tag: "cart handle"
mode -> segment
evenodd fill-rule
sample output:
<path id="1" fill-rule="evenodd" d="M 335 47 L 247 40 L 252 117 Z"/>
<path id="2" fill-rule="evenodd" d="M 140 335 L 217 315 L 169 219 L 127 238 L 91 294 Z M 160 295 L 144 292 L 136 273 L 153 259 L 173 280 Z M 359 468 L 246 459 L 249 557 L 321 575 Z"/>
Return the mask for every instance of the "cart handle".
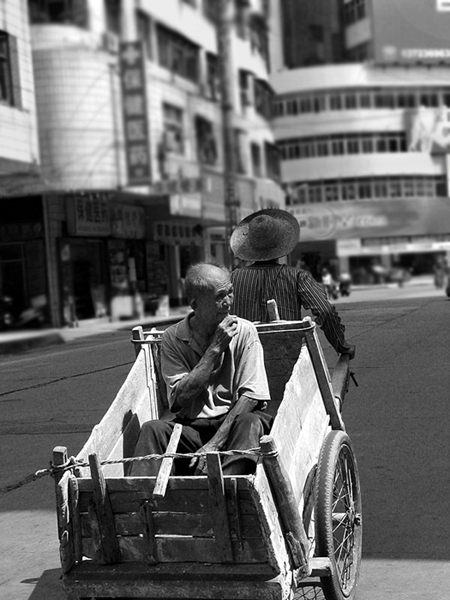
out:
<path id="1" fill-rule="evenodd" d="M 348 392 L 350 376 L 354 375 L 350 372 L 349 361 L 350 359 L 348 354 L 341 354 L 334 368 L 331 379 L 334 396 L 339 402 L 341 412 L 345 395 Z"/>

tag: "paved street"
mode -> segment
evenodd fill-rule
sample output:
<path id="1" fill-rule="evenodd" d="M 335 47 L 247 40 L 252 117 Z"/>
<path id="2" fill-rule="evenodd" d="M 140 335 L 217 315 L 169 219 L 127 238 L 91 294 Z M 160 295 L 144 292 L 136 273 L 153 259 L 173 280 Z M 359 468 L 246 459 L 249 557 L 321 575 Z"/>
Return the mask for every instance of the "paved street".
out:
<path id="1" fill-rule="evenodd" d="M 349 302 L 339 299 L 337 303 L 351 341 L 357 345 L 357 356 L 352 364 L 360 387 L 351 387 L 343 409 L 348 432 L 354 443 L 359 464 L 363 496 L 364 522 L 364 551 L 358 600 L 447 598 L 450 573 L 450 523 L 446 516 L 448 509 L 448 485 L 445 481 L 449 458 L 447 430 L 450 381 L 449 334 L 450 302 L 443 293 L 427 285 L 413 290 L 394 288 L 380 289 L 378 299 L 370 292 L 353 293 Z M 92 337 L 80 338 L 67 344 L 0 358 L 1 448 L 2 463 L 0 481 L 2 487 L 48 465 L 53 447 L 60 444 L 68 446 L 70 454 L 76 454 L 95 423 L 99 421 L 130 369 L 134 356 L 127 331 L 116 331 Z M 0 497 L 0 554 L 2 558 L 0 580 L 0 600 L 65 600 L 59 586 L 59 561 L 55 519 L 53 482 L 47 477 Z M 331 366 L 336 361 L 333 351 L 324 343 L 326 357 Z"/>

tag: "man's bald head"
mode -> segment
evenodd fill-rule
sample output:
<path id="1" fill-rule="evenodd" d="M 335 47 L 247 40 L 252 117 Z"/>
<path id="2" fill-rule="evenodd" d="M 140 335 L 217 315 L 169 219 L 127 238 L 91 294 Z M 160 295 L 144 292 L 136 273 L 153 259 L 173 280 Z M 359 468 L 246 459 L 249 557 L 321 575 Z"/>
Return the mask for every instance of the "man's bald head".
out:
<path id="1" fill-rule="evenodd" d="M 230 281 L 230 272 L 223 265 L 212 263 L 203 262 L 190 266 L 187 272 L 185 280 L 185 294 L 189 303 L 215 288 L 218 282 L 225 282 Z"/>

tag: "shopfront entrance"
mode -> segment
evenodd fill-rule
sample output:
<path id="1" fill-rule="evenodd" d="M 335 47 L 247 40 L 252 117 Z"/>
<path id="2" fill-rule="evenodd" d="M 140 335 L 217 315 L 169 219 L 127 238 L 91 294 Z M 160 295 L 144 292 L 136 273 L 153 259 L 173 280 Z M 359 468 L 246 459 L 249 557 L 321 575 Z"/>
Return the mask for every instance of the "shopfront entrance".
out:
<path id="1" fill-rule="evenodd" d="M 78 239 L 66 239 L 61 241 L 61 255 L 64 313 L 64 320 L 68 324 L 81 320 L 106 316 L 107 312 L 107 282 L 105 274 L 104 242 L 100 240 Z"/>

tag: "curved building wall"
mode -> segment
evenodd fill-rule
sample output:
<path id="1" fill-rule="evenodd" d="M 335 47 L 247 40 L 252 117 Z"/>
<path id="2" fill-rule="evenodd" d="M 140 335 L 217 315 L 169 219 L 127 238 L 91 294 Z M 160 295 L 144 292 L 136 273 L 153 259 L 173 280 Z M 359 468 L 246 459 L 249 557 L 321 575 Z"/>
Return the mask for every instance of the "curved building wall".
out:
<path id="1" fill-rule="evenodd" d="M 35 50 L 34 55 L 40 145 L 42 153 L 42 172 L 55 189 L 75 189 L 114 188 L 121 184 L 120 173 L 125 171 L 118 166 L 118 145 L 122 143 L 119 137 L 119 120 L 118 115 L 120 108 L 118 95 L 116 107 L 112 96 L 115 76 L 111 69 L 107 54 L 87 47 L 69 45 L 64 47 Z"/>
<path id="2" fill-rule="evenodd" d="M 289 208 L 298 218 L 302 226 L 302 240 L 317 246 L 326 241 L 334 241 L 334 255 L 341 260 L 341 268 L 348 269 L 350 257 L 363 257 L 388 264 L 396 259 L 409 264 L 402 256 L 410 254 L 410 263 L 422 260 L 421 254 L 450 252 L 450 204 L 448 198 L 448 164 L 447 153 L 450 146 L 449 110 L 450 106 L 450 82 L 445 68 L 423 68 L 419 67 L 381 69 L 369 64 L 358 64 L 307 68 L 274 74 L 271 81 L 277 94 L 274 132 L 280 152 L 282 179 L 289 191 Z"/>

